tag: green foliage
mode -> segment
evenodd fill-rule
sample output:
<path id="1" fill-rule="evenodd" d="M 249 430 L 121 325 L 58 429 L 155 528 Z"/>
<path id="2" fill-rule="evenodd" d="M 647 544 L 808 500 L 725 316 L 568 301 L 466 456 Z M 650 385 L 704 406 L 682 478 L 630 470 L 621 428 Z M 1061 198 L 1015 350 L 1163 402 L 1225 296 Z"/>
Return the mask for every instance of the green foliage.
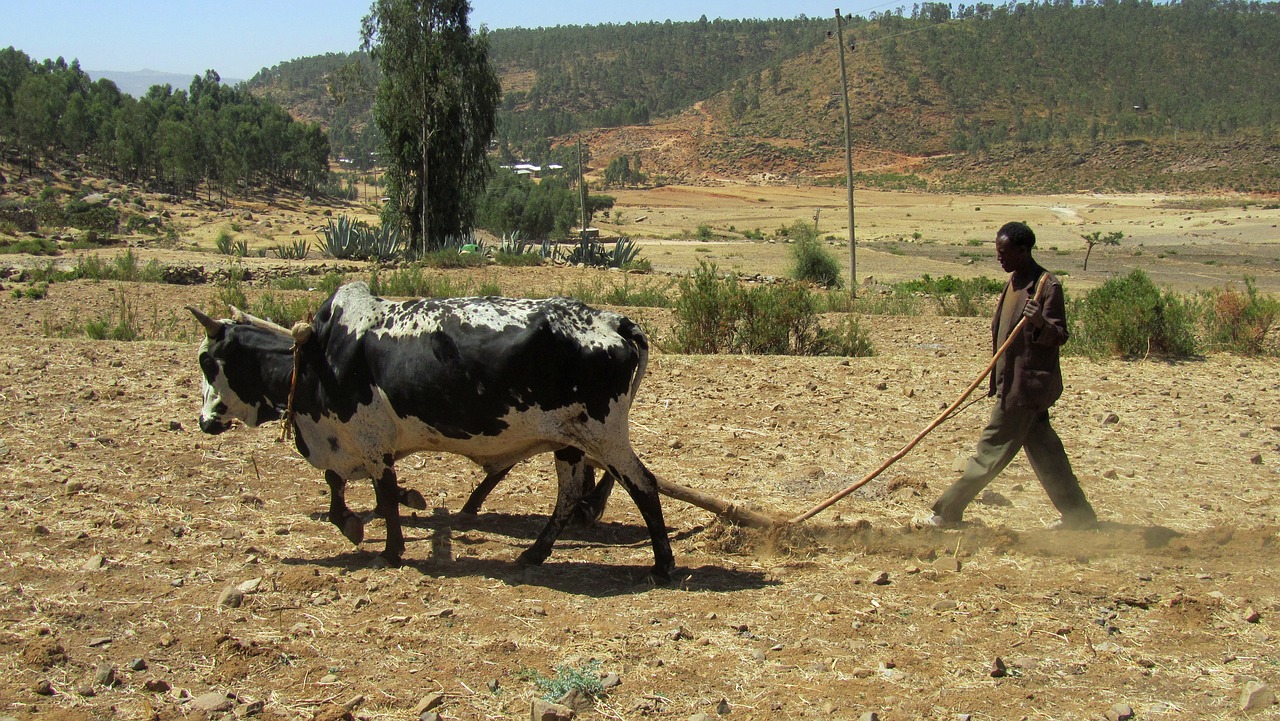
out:
<path id="1" fill-rule="evenodd" d="M 33 300 L 39 300 L 47 297 L 49 284 L 45 281 L 35 281 L 28 284 L 25 288 L 21 287 L 14 287 L 12 292 L 13 298 L 18 299 L 26 298 Z"/>
<path id="2" fill-rule="evenodd" d="M 26 238 L 7 243 L 0 243 L 0 254 L 25 254 L 41 256 L 53 256 L 61 253 L 56 242 L 45 238 Z"/>
<path id="3" fill-rule="evenodd" d="M 294 323 L 311 318 L 318 309 L 321 301 L 317 298 L 297 296 L 290 298 L 285 298 L 268 291 L 260 294 L 247 310 L 251 314 L 274 322 L 286 328 L 291 327 Z"/>
<path id="4" fill-rule="evenodd" d="M 1095 245 L 1119 245 L 1120 241 L 1125 237 L 1123 232 L 1117 231 L 1108 233 L 1106 236 L 1102 236 L 1101 231 L 1095 231 L 1089 234 L 1082 234 L 1080 237 L 1086 242 L 1087 248 L 1085 257 L 1083 263 L 1083 270 L 1087 270 L 1088 260 Z"/>
<path id="5" fill-rule="evenodd" d="M 789 270 L 789 277 L 799 281 L 811 282 L 826 288 L 838 288 L 842 285 L 839 262 L 827 247 L 812 234 L 802 236 L 790 249 L 792 264 Z M 813 227 L 805 224 L 809 228 Z"/>
<path id="6" fill-rule="evenodd" d="M 920 279 L 900 282 L 894 285 L 895 294 L 917 294 L 932 298 L 937 302 L 943 315 L 965 317 L 981 316 L 990 312 L 989 304 L 984 302 L 989 297 L 1003 292 L 1004 281 L 983 276 L 963 280 L 948 274 L 936 279 L 925 273 Z"/>
<path id="7" fill-rule="evenodd" d="M 1081 302 L 1073 304 L 1071 315 L 1073 340 L 1065 350 L 1087 354 L 1144 357 L 1151 354 L 1173 358 L 1187 358 L 1197 353 L 1194 331 L 1194 309 L 1184 300 L 1171 292 L 1161 291 L 1142 270 L 1134 270 L 1128 276 L 1113 278 L 1088 292 Z"/>
<path id="8" fill-rule="evenodd" d="M 575 246 L 567 253 L 560 253 L 560 258 L 571 265 L 584 265 L 589 267 L 612 268 L 629 268 L 643 262 L 639 257 L 641 247 L 629 237 L 621 237 L 610 247 L 596 239 L 580 238 Z"/>
<path id="9" fill-rule="evenodd" d="M 668 308 L 672 306 L 672 302 L 668 294 L 669 286 L 666 290 L 648 284 L 637 287 L 633 287 L 630 281 L 630 276 L 623 276 L 623 282 L 621 286 L 615 285 L 600 296 L 598 301 L 587 301 L 619 306 Z"/>
<path id="10" fill-rule="evenodd" d="M 534 669 L 523 670 L 517 676 L 523 680 L 533 683 L 546 701 L 555 701 L 563 697 L 568 693 L 575 690 L 592 699 L 599 698 L 605 694 L 600 673 L 601 661 L 593 659 L 579 667 L 572 667 L 565 665 L 557 666 L 555 677 L 549 677 Z"/>
<path id="11" fill-rule="evenodd" d="M 231 307 L 243 309 L 248 308 L 248 302 L 244 288 L 244 270 L 242 266 L 237 265 L 229 268 L 224 279 L 216 285 L 214 299 L 215 317 L 229 317 Z"/>
<path id="12" fill-rule="evenodd" d="M 691 277 L 680 280 L 680 295 L 676 302 L 675 346 L 678 352 L 707 354 L 730 353 L 814 355 L 870 353 L 870 345 L 865 333 L 851 316 L 834 332 L 819 326 L 816 299 L 803 285 L 791 284 L 745 287 L 732 275 L 721 278 L 713 264 L 700 262 L 699 268 Z"/>
<path id="13" fill-rule="evenodd" d="M 405 213 L 395 225 L 408 229 L 409 245 L 418 254 L 436 249 L 441 238 L 467 235 L 472 231 L 488 168 L 487 149 L 493 137 L 501 89 L 489 57 L 487 33 L 472 33 L 468 20 L 470 5 L 439 0 L 375 0 L 362 24 L 363 48 L 369 52 L 379 71 L 373 117 L 384 138 L 379 162 L 385 163 L 388 194 L 399 201 L 388 205 L 389 211 Z"/>
<path id="14" fill-rule="evenodd" d="M 407 249 L 401 231 L 395 226 L 384 223 L 378 226 L 372 226 L 344 215 L 335 220 L 331 218 L 322 230 L 321 250 L 324 254 L 336 259 L 348 259 L 384 261 L 396 259 L 405 256 Z"/>
<path id="15" fill-rule="evenodd" d="M 1268 345 L 1268 336 L 1280 314 L 1280 300 L 1259 293 L 1253 278 L 1244 278 L 1245 289 L 1244 293 L 1233 287 L 1218 288 L 1200 294 L 1199 303 L 1204 343 L 1211 349 L 1228 351 L 1243 355 L 1276 354 L 1278 349 Z"/>
<path id="16" fill-rule="evenodd" d="M 138 99 L 123 94 L 109 80 L 92 81 L 75 62 L 51 61 L 36 62 L 17 49 L 7 48 L 0 63 L 5 75 L 0 81 L 0 138 L 19 147 L 29 161 L 79 156 L 96 171 L 123 181 L 153 184 L 179 194 L 192 194 L 200 183 L 225 195 L 263 183 L 274 186 L 299 184 L 310 189 L 327 174 L 329 143 L 319 125 L 298 123 L 275 103 L 221 84 L 214 70 L 194 78 L 188 90 L 176 92 L 168 86 L 155 86 Z M 60 222 L 45 225 L 67 225 L 103 233 L 116 233 L 120 219 L 118 211 L 105 204 L 90 205 L 73 199 Z M 52 193 L 43 198 L 46 212 L 57 202 Z"/>
<path id="17" fill-rule="evenodd" d="M 291 244 L 281 244 L 273 247 L 272 250 L 275 254 L 277 258 L 284 260 L 302 260 L 306 258 L 310 249 L 310 244 L 307 239 L 295 239 Z"/>
<path id="18" fill-rule="evenodd" d="M 123 291 L 114 294 L 116 300 L 111 311 L 100 315 L 86 323 L 84 330 L 86 336 L 95 340 L 133 341 L 142 339 L 141 323 Z"/>

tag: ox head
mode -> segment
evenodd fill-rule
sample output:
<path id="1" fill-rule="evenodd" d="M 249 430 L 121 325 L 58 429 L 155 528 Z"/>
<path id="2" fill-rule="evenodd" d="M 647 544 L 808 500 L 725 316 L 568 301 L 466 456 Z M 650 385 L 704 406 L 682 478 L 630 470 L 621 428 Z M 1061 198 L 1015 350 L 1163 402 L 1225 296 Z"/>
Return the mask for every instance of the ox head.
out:
<path id="1" fill-rule="evenodd" d="M 193 306 L 187 306 L 207 334 L 199 350 L 198 359 L 202 374 L 202 392 L 203 402 L 199 424 L 204 433 L 218 434 L 228 429 L 236 418 L 251 427 L 280 418 L 286 398 L 281 397 L 278 379 L 280 366 L 291 362 L 289 331 L 233 309 L 234 320 L 214 320 Z"/>

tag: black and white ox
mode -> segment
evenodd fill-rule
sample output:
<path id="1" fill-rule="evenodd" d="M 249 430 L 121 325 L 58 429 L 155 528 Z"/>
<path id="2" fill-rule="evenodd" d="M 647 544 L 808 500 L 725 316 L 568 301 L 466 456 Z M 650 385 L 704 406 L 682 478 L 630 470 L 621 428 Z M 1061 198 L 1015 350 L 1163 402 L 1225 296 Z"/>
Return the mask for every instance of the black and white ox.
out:
<path id="1" fill-rule="evenodd" d="M 198 353 L 204 382 L 200 429 L 213 435 L 225 431 L 233 418 L 252 426 L 284 417 L 292 387 L 297 450 L 314 466 L 323 470 L 331 491 L 330 519 L 353 544 L 363 541 L 363 520 L 346 507 L 344 492 L 347 479 L 372 478 L 378 514 L 386 520 L 387 535 L 382 557 L 398 565 L 405 547 L 397 504 L 425 507 L 421 495 L 398 487 L 393 463 L 417 451 L 442 451 L 466 456 L 489 474 L 464 509 L 474 513 L 487 492 L 519 461 L 546 452 L 554 453 L 559 491 L 553 513 L 536 541 L 519 556 L 522 563 L 539 564 L 547 558 L 565 522 L 589 500 L 589 515 L 599 515 L 615 477 L 636 502 L 652 539 L 655 578 L 667 580 L 674 564 L 654 477 L 632 450 L 627 417 L 647 364 L 649 345 L 642 329 L 623 315 L 593 309 L 572 299 L 523 300 L 491 297 L 393 302 L 372 295 L 366 283 L 345 284 L 321 306 L 311 324 L 311 335 L 296 345 L 286 329 L 237 311 L 234 320 L 215 320 L 189 306 L 208 334 Z M 595 488 L 593 465 L 609 475 Z"/>

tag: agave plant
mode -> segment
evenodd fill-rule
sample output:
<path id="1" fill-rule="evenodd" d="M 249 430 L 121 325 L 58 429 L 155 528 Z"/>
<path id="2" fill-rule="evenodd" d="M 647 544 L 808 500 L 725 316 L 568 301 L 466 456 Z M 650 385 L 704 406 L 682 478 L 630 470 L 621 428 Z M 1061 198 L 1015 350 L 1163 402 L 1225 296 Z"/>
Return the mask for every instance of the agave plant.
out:
<path id="1" fill-rule="evenodd" d="M 310 249 L 310 244 L 308 240 L 304 239 L 296 239 L 290 244 L 283 244 L 272 247 L 272 250 L 278 258 L 285 260 L 302 260 L 306 258 Z"/>
<path id="2" fill-rule="evenodd" d="M 362 234 L 360 224 L 346 216 L 339 216 L 336 220 L 330 219 L 326 228 L 323 229 L 323 238 L 321 242 L 321 251 L 333 259 L 349 259 L 356 258 L 361 248 Z"/>
<path id="3" fill-rule="evenodd" d="M 404 252 L 403 234 L 399 228 L 391 225 L 384 224 L 375 228 L 363 228 L 362 250 L 364 257 L 381 261 L 394 259 L 400 257 Z"/>
<path id="4" fill-rule="evenodd" d="M 629 238 L 624 236 L 619 239 L 614 246 L 611 254 L 609 254 L 609 267 L 622 268 L 632 263 L 638 258 L 640 251 L 640 246 Z"/>

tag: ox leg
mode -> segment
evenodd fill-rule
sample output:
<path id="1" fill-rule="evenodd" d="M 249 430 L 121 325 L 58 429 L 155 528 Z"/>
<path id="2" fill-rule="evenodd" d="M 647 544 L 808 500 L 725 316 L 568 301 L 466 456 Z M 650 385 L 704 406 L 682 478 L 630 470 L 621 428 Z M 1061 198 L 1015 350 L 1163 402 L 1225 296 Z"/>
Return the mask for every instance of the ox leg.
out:
<path id="1" fill-rule="evenodd" d="M 325 471 L 325 477 L 330 489 L 330 502 L 329 519 L 342 533 L 349 540 L 357 546 L 363 541 L 364 531 L 364 524 L 362 519 L 348 508 L 345 502 L 345 489 L 346 481 L 336 473 L 332 471 Z"/>
<path id="2" fill-rule="evenodd" d="M 405 547 L 399 512 L 399 489 L 393 465 L 394 459 L 388 455 L 384 460 L 384 469 L 380 477 L 375 480 L 374 485 L 377 513 L 384 518 L 386 526 L 386 543 L 381 555 L 386 561 L 394 566 L 399 566 Z"/>
<path id="3" fill-rule="evenodd" d="M 550 555 L 552 547 L 570 516 L 579 508 L 584 493 L 581 468 L 586 465 L 584 452 L 576 448 L 566 447 L 555 452 L 558 486 L 557 500 L 552 515 L 532 546 L 525 550 L 518 559 L 521 564 L 532 565 L 540 565 Z"/>
<path id="4" fill-rule="evenodd" d="M 655 580 L 664 583 L 670 582 L 670 575 L 675 568 L 675 564 L 659 498 L 657 479 L 643 464 L 630 448 L 626 448 L 627 458 L 621 459 L 621 466 L 608 465 L 609 472 L 618 479 L 636 504 L 650 533 L 655 562 L 652 573 Z"/>
<path id="5" fill-rule="evenodd" d="M 583 497 L 574 513 L 573 522 L 583 526 L 589 526 L 599 521 L 605 511 L 615 482 L 612 474 L 605 472 L 597 485 L 595 478 L 595 468 L 584 462 L 581 469 L 581 485 L 583 489 Z"/>
<path id="6" fill-rule="evenodd" d="M 481 483 L 475 488 L 462 508 L 462 512 L 471 515 L 478 514 L 485 500 L 498 483 L 505 478 L 513 466 L 510 465 L 490 472 L 486 467 L 487 474 Z"/>

